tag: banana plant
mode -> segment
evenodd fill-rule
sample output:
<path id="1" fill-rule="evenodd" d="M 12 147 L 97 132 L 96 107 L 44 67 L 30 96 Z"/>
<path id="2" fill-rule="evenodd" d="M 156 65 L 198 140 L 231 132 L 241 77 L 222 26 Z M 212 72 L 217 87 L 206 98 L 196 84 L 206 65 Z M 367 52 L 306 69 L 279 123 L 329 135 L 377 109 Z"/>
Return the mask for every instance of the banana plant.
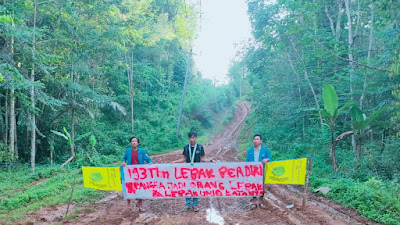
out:
<path id="1" fill-rule="evenodd" d="M 371 115 L 368 118 L 365 113 L 361 111 L 361 110 L 357 105 L 353 105 L 351 109 L 351 114 L 353 118 L 353 125 L 354 131 L 353 131 L 356 138 L 357 159 L 359 159 L 361 156 L 362 139 L 367 133 L 371 131 L 371 127 L 373 126 L 380 125 L 384 125 L 387 123 L 379 121 L 375 121 L 378 116 L 386 110 L 386 107 L 382 107 L 382 108 L 376 111 Z"/>
<path id="2" fill-rule="evenodd" d="M 322 96 L 323 98 L 324 109 L 318 109 L 319 113 L 317 115 L 322 117 L 326 125 L 328 125 L 330 129 L 331 137 L 331 150 L 332 166 L 335 171 L 337 171 L 337 165 L 336 154 L 335 150 L 337 141 L 334 136 L 336 120 L 343 111 L 353 105 L 352 101 L 347 102 L 343 106 L 339 108 L 339 103 L 337 94 L 334 87 L 329 84 L 323 86 Z"/>
<path id="3" fill-rule="evenodd" d="M 71 157 L 65 162 L 60 166 L 62 167 L 68 163 L 72 160 L 74 159 L 75 155 L 74 146 L 75 142 L 76 142 L 92 134 L 92 132 L 88 132 L 77 137 L 78 138 L 72 139 L 70 133 L 65 129 L 67 128 L 63 127 L 63 130 L 65 134 L 62 133 L 57 131 L 51 130 L 51 132 L 57 135 L 63 137 L 66 141 L 67 139 L 67 144 L 70 146 L 71 150 Z"/>

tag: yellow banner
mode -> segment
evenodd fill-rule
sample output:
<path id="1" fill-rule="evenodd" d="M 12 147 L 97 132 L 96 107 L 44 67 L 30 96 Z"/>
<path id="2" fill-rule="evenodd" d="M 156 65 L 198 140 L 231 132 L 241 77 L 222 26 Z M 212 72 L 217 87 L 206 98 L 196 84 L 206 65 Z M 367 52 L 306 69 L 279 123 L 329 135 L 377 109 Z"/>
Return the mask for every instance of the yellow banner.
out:
<path id="1" fill-rule="evenodd" d="M 265 165 L 265 178 L 264 183 L 287 184 L 295 184 L 304 185 L 305 181 L 306 170 L 307 162 L 307 158 L 300 159 L 280 161 L 267 163 Z"/>
<path id="2" fill-rule="evenodd" d="M 84 183 L 84 187 L 102 190 L 114 190 L 121 191 L 121 187 L 120 168 L 116 167 L 82 167 L 83 177 Z"/>

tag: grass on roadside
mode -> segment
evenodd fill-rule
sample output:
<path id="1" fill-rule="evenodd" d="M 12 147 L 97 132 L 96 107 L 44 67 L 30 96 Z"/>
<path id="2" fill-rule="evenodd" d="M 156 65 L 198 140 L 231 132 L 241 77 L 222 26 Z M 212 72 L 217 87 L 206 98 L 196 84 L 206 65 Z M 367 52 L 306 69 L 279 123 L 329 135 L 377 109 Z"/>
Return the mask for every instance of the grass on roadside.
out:
<path id="1" fill-rule="evenodd" d="M 69 199 L 73 182 L 73 179 L 77 169 L 75 168 L 68 168 L 62 169 L 56 168 L 42 168 L 37 170 L 44 174 L 53 174 L 55 175 L 41 183 L 29 187 L 29 184 L 34 183 L 43 177 L 35 175 L 37 172 L 32 175 L 29 171 L 27 174 L 27 168 L 22 167 L 12 170 L 14 171 L 0 170 L 0 176 L 9 178 L 0 182 L 0 187 L 5 187 L 7 190 L 8 196 L 2 199 L 0 205 L 0 223 L 11 224 L 25 216 L 30 211 L 38 210 L 42 207 L 66 203 Z M 105 196 L 106 192 L 84 188 L 81 169 L 76 178 L 76 183 L 72 201 L 77 202 L 93 202 Z M 21 186 L 15 185 L 13 183 L 24 185 L 24 190 L 20 192 Z M 14 188 L 12 190 L 11 184 Z M 16 192 L 10 195 L 14 191 Z"/>

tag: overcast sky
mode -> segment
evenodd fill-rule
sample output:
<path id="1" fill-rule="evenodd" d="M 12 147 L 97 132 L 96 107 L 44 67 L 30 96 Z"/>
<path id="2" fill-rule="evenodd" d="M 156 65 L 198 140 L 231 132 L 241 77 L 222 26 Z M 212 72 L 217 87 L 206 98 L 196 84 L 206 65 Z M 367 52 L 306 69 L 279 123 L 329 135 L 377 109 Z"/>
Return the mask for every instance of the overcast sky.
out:
<path id="1" fill-rule="evenodd" d="M 251 29 L 247 13 L 247 6 L 245 0 L 201 0 L 201 8 L 202 14 L 201 21 L 201 28 L 198 33 L 198 37 L 195 41 L 193 51 L 196 55 L 193 56 L 197 70 L 200 70 L 204 78 L 208 78 L 212 80 L 216 79 L 218 84 L 226 83 L 227 81 L 226 76 L 231 59 L 233 59 L 238 48 L 233 45 L 235 44 L 239 44 L 250 37 Z"/>

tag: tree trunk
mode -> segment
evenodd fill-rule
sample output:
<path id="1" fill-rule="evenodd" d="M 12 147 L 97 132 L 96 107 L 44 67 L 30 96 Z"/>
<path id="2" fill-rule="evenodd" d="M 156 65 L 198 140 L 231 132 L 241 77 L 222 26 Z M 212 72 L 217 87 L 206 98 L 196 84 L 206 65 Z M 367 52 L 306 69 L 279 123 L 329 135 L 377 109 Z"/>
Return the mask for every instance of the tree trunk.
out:
<path id="1" fill-rule="evenodd" d="M 361 158 L 362 152 L 361 153 L 362 145 L 362 141 L 361 136 L 357 138 L 357 144 L 356 142 L 357 146 L 356 144 L 357 154 L 357 159 L 359 160 Z"/>
<path id="2" fill-rule="evenodd" d="M 4 142 L 6 146 L 8 144 L 8 140 L 9 124 L 9 109 L 8 104 L 9 98 L 9 94 L 8 90 L 6 90 L 5 101 L 5 112 L 4 117 L 5 125 L 5 129 L 3 135 L 4 133 Z"/>
<path id="3" fill-rule="evenodd" d="M 130 78 L 129 85 L 130 93 L 130 97 L 131 115 L 131 128 L 132 134 L 134 131 L 134 97 L 135 93 L 133 87 L 134 89 L 133 76 L 133 63 L 134 49 L 132 48 L 131 56 L 130 61 Z"/>
<path id="4" fill-rule="evenodd" d="M 338 41 L 340 37 L 341 27 L 341 18 L 343 14 L 343 0 L 337 0 L 338 6 L 338 12 L 336 24 L 335 39 Z"/>
<path id="5" fill-rule="evenodd" d="M 316 93 L 309 79 L 308 74 L 306 69 L 304 69 L 304 76 L 307 81 L 314 98 L 317 108 L 318 109 L 320 109 L 320 107 Z M 320 120 L 320 124 L 322 128 L 323 127 L 323 123 L 322 116 L 319 116 Z"/>
<path id="6" fill-rule="evenodd" d="M 134 99 L 133 80 L 133 52 L 134 50 L 132 46 L 132 52 L 130 56 L 129 53 L 128 55 L 129 51 L 128 49 L 128 53 L 125 53 L 125 60 L 128 67 L 127 70 L 128 83 L 129 87 L 130 103 L 131 112 L 130 116 L 131 124 L 131 131 L 133 134 L 134 130 Z"/>
<path id="7" fill-rule="evenodd" d="M 298 81 L 297 85 L 298 89 L 300 104 L 304 103 L 303 102 L 302 99 L 301 88 L 302 82 L 299 75 L 295 69 L 289 53 L 287 53 L 288 59 L 289 59 L 289 63 L 294 73 L 295 74 Z M 305 136 L 305 116 L 303 112 L 302 117 L 302 138 L 306 137 Z M 322 119 L 321 115 L 320 118 L 321 119 Z"/>
<path id="8" fill-rule="evenodd" d="M 15 151 L 14 147 L 15 145 L 15 131 L 16 129 L 15 124 L 16 126 L 15 119 L 15 91 L 13 87 L 12 87 L 10 91 L 10 103 L 9 122 L 10 129 L 9 132 L 9 146 L 11 150 L 12 155 L 12 159 L 13 159 Z M 15 56 L 14 55 L 14 35 L 12 35 L 11 38 L 11 57 Z M 14 18 L 14 0 L 12 2 L 12 15 Z M 11 26 L 13 30 L 12 33 L 14 33 L 14 20 L 12 20 L 12 26 Z"/>
<path id="9" fill-rule="evenodd" d="M 15 91 L 13 87 L 10 91 L 10 104 L 9 123 L 10 128 L 9 133 L 9 147 L 10 147 L 13 158 L 14 158 L 15 152 L 15 135 L 16 131 L 15 112 Z"/>
<path id="10" fill-rule="evenodd" d="M 357 13 L 356 26 L 353 38 L 357 37 L 358 35 L 359 28 L 360 24 L 360 9 L 361 5 L 360 0 L 358 0 L 357 3 Z"/>
<path id="11" fill-rule="evenodd" d="M 372 3 L 369 7 L 370 7 L 371 16 L 369 40 L 369 43 L 367 57 L 367 65 L 371 64 L 370 63 L 370 60 L 372 48 L 373 39 L 374 19 L 374 11 Z M 366 75 L 364 75 L 363 90 L 359 101 L 360 109 L 364 108 L 363 107 L 363 102 L 367 85 L 367 79 Z"/>
<path id="12" fill-rule="evenodd" d="M 350 70 L 349 74 L 350 78 L 350 93 L 351 99 L 353 99 L 353 95 L 354 89 L 353 90 L 354 74 L 354 61 L 352 51 L 353 42 L 352 25 L 351 17 L 350 12 L 350 4 L 349 0 L 345 0 L 345 5 L 347 18 L 348 30 L 348 57 L 350 66 Z M 354 152 L 356 152 L 356 144 L 355 137 L 356 136 L 352 135 L 352 147 Z M 353 119 L 351 116 L 351 128 L 354 129 L 353 124 Z"/>
<path id="13" fill-rule="evenodd" d="M 13 121 L 15 121 L 14 128 L 15 128 L 14 131 L 14 159 L 18 159 L 19 157 L 18 144 L 17 129 L 16 120 Z"/>
<path id="14" fill-rule="evenodd" d="M 320 109 L 320 107 L 317 96 L 312 84 L 311 83 L 305 66 L 304 68 L 304 77 L 308 84 L 313 95 L 316 105 L 317 109 Z M 299 58 L 303 58 L 298 51 L 295 45 L 292 40 L 288 37 L 288 39 L 294 50 Z M 290 59 L 290 55 L 288 55 L 289 61 L 290 64 L 294 72 L 296 73 L 293 63 Z M 319 116 L 320 120 L 321 129 L 323 126 L 323 120 L 321 116 Z M 299 76 L 297 73 L 296 75 L 299 77 Z M 299 80 L 301 79 L 299 78 L 298 78 Z"/>
<path id="15" fill-rule="evenodd" d="M 333 170 L 337 171 L 337 168 L 336 153 L 335 151 L 336 143 L 334 136 L 334 130 L 332 124 L 330 129 L 331 131 L 331 150 L 332 164 Z"/>
<path id="16" fill-rule="evenodd" d="M 35 106 L 35 91 L 33 86 L 32 86 L 30 91 L 31 97 L 31 108 L 32 106 L 31 115 L 31 168 L 32 172 L 35 172 L 35 167 L 36 147 L 36 127 Z M 31 78 L 31 82 L 34 83 L 35 79 L 35 52 L 36 38 L 35 34 L 36 30 L 37 8 L 37 4 L 36 0 L 34 2 L 34 12 L 33 27 L 32 48 L 32 59 Z"/>
<path id="17" fill-rule="evenodd" d="M 180 133 L 180 129 L 182 113 L 183 109 L 184 102 L 186 91 L 187 84 L 188 80 L 188 77 L 190 65 L 191 53 L 193 52 L 189 51 L 191 52 L 187 52 L 187 58 L 186 69 L 185 76 L 184 85 L 181 98 L 181 101 L 179 113 L 177 124 L 176 138 L 177 137 L 179 137 Z"/>
<path id="18" fill-rule="evenodd" d="M 31 117 L 30 110 L 28 107 L 26 114 L 27 112 L 27 117 L 26 132 L 25 142 L 25 146 L 29 146 L 30 135 L 30 131 Z"/>
<path id="19" fill-rule="evenodd" d="M 318 109 L 320 109 L 320 107 L 318 101 L 317 96 L 314 90 L 313 86 L 312 86 L 308 76 L 307 70 L 305 67 L 305 77 L 309 85 L 314 97 L 314 99 L 316 103 Z M 317 22 L 315 17 L 314 16 L 314 35 L 317 36 L 317 30 L 315 28 L 317 28 Z M 321 115 L 319 116 L 320 120 L 321 128 L 323 127 L 323 120 Z M 317 61 L 317 66 L 318 70 L 320 67 L 320 63 L 318 59 Z M 314 52 L 316 55 L 316 46 L 313 46 Z"/>
<path id="20" fill-rule="evenodd" d="M 335 31 L 334 24 L 332 17 L 329 12 L 328 7 L 329 6 L 325 6 L 325 10 L 326 16 L 327 16 L 330 23 L 331 32 L 333 37 L 336 37 Z"/>
<path id="21" fill-rule="evenodd" d="M 354 61 L 352 51 L 353 41 L 352 28 L 352 24 L 350 12 L 350 5 L 349 0 L 345 0 L 345 4 L 347 17 L 348 31 L 348 56 L 350 67 L 351 65 L 350 72 L 350 92 L 351 98 L 353 98 L 353 94 L 354 90 L 353 91 L 354 72 Z"/>
<path id="22" fill-rule="evenodd" d="M 50 151 L 50 162 L 52 166 L 53 164 L 53 159 L 54 155 L 53 154 L 54 150 L 54 146 L 55 134 L 52 134 L 52 136 L 49 144 L 50 146 L 49 145 Z M 56 126 L 56 131 L 58 128 L 58 126 Z"/>

